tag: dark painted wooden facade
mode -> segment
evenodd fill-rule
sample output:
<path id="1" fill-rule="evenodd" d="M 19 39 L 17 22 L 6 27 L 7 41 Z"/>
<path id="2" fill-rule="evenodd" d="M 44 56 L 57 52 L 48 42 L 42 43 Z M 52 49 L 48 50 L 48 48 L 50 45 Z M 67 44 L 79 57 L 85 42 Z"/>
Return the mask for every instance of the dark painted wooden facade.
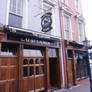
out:
<path id="1" fill-rule="evenodd" d="M 67 87 L 70 87 L 77 84 L 77 81 L 85 78 L 88 78 L 88 64 L 86 51 L 88 50 L 86 50 L 84 45 L 74 42 L 70 42 L 65 40 L 64 42 L 65 50 L 66 55 L 65 53 L 66 59 L 66 65 L 67 79 Z"/>
<path id="2" fill-rule="evenodd" d="M 39 92 L 44 90 L 48 91 L 49 89 L 56 88 L 61 88 L 62 82 L 62 73 L 61 62 L 60 47 L 60 43 L 59 39 L 53 38 L 43 38 L 36 36 L 34 36 L 34 34 L 26 32 L 19 30 L 13 30 L 9 28 L 5 27 L 7 28 L 0 27 L 0 92 Z"/>

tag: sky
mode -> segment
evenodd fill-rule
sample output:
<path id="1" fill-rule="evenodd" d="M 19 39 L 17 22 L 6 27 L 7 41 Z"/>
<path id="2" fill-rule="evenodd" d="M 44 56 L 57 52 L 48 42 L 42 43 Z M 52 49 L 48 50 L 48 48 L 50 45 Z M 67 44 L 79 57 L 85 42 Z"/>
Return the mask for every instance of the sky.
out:
<path id="1" fill-rule="evenodd" d="M 85 20 L 85 27 L 86 35 L 89 41 L 90 39 L 91 41 L 91 46 L 92 44 L 92 0 L 82 0 L 82 5 L 83 13 Z"/>

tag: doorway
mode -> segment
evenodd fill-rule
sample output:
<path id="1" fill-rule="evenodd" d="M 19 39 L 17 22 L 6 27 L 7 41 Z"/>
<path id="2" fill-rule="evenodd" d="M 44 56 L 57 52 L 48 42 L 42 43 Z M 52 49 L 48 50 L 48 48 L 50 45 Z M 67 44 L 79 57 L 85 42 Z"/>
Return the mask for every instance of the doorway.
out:
<path id="1" fill-rule="evenodd" d="M 59 76 L 58 67 L 58 63 L 57 58 L 49 58 L 49 71 L 50 75 L 49 73 L 50 77 L 50 87 L 53 88 L 58 88 L 59 86 Z"/>
<path id="2" fill-rule="evenodd" d="M 44 73 L 44 58 L 38 57 L 33 57 L 35 58 L 30 57 L 26 58 L 28 57 L 24 58 L 23 63 L 22 71 L 23 70 L 22 85 L 23 89 L 22 92 L 39 92 L 45 89 L 44 76 L 45 78 Z"/>

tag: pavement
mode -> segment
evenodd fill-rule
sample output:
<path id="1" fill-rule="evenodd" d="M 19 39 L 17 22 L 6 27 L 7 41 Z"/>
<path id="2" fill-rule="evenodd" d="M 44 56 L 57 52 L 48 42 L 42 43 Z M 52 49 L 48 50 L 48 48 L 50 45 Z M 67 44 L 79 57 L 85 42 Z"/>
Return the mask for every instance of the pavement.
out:
<path id="1" fill-rule="evenodd" d="M 91 92 L 90 89 L 90 84 L 89 80 L 84 80 L 86 81 L 79 82 L 77 86 L 72 86 L 71 88 L 67 89 L 55 90 L 52 92 Z"/>

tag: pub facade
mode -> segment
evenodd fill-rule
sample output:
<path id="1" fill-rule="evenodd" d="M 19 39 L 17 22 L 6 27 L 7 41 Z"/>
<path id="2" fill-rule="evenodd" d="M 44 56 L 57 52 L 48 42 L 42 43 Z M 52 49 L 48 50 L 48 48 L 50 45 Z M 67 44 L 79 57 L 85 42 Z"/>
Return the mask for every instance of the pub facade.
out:
<path id="1" fill-rule="evenodd" d="M 0 28 L 0 92 L 41 92 L 52 90 L 50 89 L 62 88 L 63 82 L 62 72 L 61 51 L 61 41 L 62 43 L 61 36 L 60 28 L 59 13 L 58 4 L 57 0 L 53 0 L 53 2 L 49 0 L 36 0 L 34 3 L 34 0 L 5 0 L 0 3 L 0 15 L 1 13 L 0 20 L 1 25 Z M 3 7 L 3 12 L 2 10 Z"/>
<path id="2" fill-rule="evenodd" d="M 54 88 L 61 88 L 62 80 L 61 81 L 62 76 L 61 61 L 60 45 L 60 41 L 59 39 L 50 37 L 46 38 L 42 35 L 38 36 L 35 36 L 35 34 L 27 32 L 21 31 L 20 29 L 14 29 L 6 27 L 3 27 L 3 29 L 1 28 L 3 30 L 0 30 L 0 92 L 35 92 L 45 91 Z M 16 32 L 14 31 L 16 30 Z"/>

